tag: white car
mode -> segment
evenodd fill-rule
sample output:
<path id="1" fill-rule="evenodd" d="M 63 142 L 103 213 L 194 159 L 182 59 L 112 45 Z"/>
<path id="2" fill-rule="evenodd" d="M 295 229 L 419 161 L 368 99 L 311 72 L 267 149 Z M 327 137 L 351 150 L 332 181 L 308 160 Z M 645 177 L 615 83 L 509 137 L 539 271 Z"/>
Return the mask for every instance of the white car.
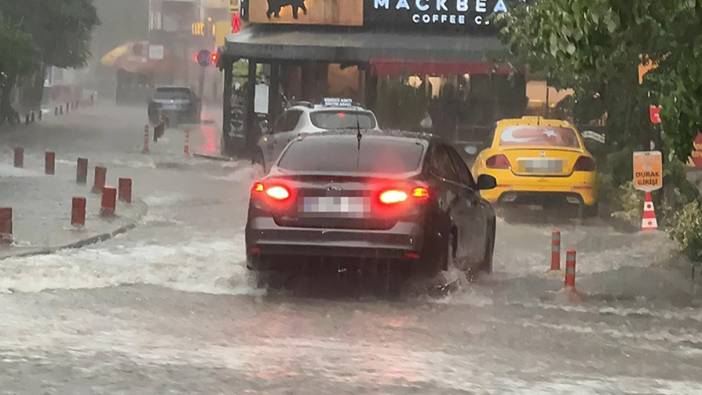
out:
<path id="1" fill-rule="evenodd" d="M 354 130 L 358 128 L 364 131 L 381 131 L 374 113 L 345 99 L 325 99 L 323 104 L 316 105 L 304 102 L 295 104 L 287 108 L 277 120 L 271 130 L 260 138 L 258 145 L 259 150 L 254 157 L 254 161 L 262 165 L 265 171 L 269 169 L 271 164 L 276 160 L 288 143 L 301 134 L 314 133 L 337 130 Z"/>

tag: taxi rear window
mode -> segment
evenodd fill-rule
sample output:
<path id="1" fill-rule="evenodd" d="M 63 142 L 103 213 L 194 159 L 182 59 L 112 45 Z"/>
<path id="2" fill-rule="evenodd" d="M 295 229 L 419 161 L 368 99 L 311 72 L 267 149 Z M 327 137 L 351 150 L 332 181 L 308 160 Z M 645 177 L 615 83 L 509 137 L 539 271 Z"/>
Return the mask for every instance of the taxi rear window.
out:
<path id="1" fill-rule="evenodd" d="M 576 134 L 575 130 L 565 127 L 522 125 L 506 126 L 501 133 L 500 138 L 500 145 L 508 147 L 535 147 L 574 148 L 580 148 L 580 144 Z"/>
<path id="2" fill-rule="evenodd" d="M 358 127 L 362 129 L 373 129 L 376 125 L 375 119 L 370 113 L 358 111 L 350 111 L 342 110 L 340 111 L 318 111 L 310 114 L 311 122 L 315 127 L 327 130 L 354 129 Z"/>

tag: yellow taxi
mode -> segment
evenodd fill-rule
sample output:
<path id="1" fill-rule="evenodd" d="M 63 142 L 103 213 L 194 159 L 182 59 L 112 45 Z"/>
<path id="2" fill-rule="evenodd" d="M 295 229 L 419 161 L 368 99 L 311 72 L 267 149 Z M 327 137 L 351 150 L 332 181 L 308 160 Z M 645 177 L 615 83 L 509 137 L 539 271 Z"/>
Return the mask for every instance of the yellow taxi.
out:
<path id="1" fill-rule="evenodd" d="M 564 202 L 579 205 L 584 214 L 594 214 L 597 210 L 596 163 L 594 158 L 586 149 L 582 137 L 577 129 L 567 121 L 548 119 L 537 117 L 525 117 L 517 119 L 505 119 L 498 122 L 488 141 L 489 146 L 477 155 L 472 171 L 475 177 L 484 174 L 492 175 L 497 181 L 497 188 L 490 190 L 481 191 L 482 197 L 493 203 L 536 204 L 543 206 L 552 202 Z"/>

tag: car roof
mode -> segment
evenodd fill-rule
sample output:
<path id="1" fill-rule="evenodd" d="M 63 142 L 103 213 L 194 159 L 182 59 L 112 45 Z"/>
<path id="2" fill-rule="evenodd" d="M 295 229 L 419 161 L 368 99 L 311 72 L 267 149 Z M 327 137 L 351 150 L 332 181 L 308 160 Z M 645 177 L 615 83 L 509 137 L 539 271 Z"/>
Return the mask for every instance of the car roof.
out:
<path id="1" fill-rule="evenodd" d="M 497 123 L 498 127 L 501 126 L 530 125 L 528 126 L 542 126 L 561 127 L 574 128 L 574 126 L 569 122 L 565 120 L 554 119 L 546 118 L 538 116 L 524 116 L 520 118 L 501 119 Z"/>
<path id="2" fill-rule="evenodd" d="M 189 87 L 185 86 L 160 86 L 156 88 L 156 91 L 167 91 L 184 90 L 191 91 L 193 90 Z"/>
<path id="3" fill-rule="evenodd" d="M 372 111 L 359 105 L 355 104 L 347 106 L 338 106 L 319 104 L 313 104 L 309 102 L 296 102 L 286 109 L 288 110 L 292 109 L 299 110 L 306 112 L 321 111 L 347 111 L 364 112 L 372 114 Z"/>

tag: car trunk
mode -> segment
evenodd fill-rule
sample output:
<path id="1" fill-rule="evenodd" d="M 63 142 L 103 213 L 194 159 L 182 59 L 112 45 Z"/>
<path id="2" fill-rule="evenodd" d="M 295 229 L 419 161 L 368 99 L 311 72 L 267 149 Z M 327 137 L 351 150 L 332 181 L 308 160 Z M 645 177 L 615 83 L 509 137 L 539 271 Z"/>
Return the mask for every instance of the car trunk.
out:
<path id="1" fill-rule="evenodd" d="M 283 177 L 268 181 L 271 185 L 278 183 L 291 190 L 290 200 L 282 210 L 272 210 L 275 222 L 281 226 L 298 227 L 382 230 L 391 228 L 402 218 L 418 214 L 418 207 L 411 199 L 397 204 L 385 205 L 378 200 L 381 192 L 388 190 L 409 190 L 414 184 L 406 180 L 383 179 L 355 176 L 303 175 L 305 176 Z"/>

